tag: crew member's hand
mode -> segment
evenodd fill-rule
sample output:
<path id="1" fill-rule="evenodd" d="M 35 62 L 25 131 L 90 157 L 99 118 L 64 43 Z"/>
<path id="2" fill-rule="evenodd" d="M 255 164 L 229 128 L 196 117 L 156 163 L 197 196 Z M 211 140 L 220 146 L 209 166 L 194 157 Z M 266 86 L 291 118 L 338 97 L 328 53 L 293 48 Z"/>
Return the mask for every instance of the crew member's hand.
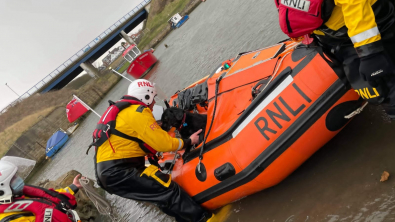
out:
<path id="1" fill-rule="evenodd" d="M 190 136 L 191 141 L 191 145 L 198 144 L 199 142 L 199 135 L 202 131 L 202 129 L 199 130 Z"/>
<path id="2" fill-rule="evenodd" d="M 73 183 L 74 185 L 80 189 L 82 188 L 82 186 L 79 181 L 79 180 L 81 176 L 81 174 L 79 174 L 74 178 Z M 82 179 L 85 179 L 85 177 L 82 177 Z"/>
<path id="3" fill-rule="evenodd" d="M 359 71 L 363 78 L 373 87 L 378 87 L 381 82 L 383 82 L 383 77 L 391 75 L 393 75 L 395 72 L 393 63 L 389 57 L 384 52 L 380 52 L 368 56 L 362 57 L 360 59 L 360 64 Z"/>

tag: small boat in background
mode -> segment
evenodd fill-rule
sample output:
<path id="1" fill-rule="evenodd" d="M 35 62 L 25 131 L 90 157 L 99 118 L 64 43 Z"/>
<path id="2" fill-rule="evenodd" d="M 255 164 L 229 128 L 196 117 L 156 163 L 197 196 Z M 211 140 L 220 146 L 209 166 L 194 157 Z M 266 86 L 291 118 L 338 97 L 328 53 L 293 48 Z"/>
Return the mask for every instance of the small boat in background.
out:
<path id="1" fill-rule="evenodd" d="M 47 142 L 46 151 L 46 155 L 47 157 L 51 157 L 61 148 L 62 148 L 69 138 L 69 137 L 65 131 L 61 129 L 60 129 L 54 133 L 49 139 Z"/>
<path id="2" fill-rule="evenodd" d="M 70 135 L 78 128 L 79 124 L 78 123 L 74 123 L 73 126 L 69 127 L 66 131 L 68 135 Z"/>
<path id="3" fill-rule="evenodd" d="M 158 60 L 153 54 L 154 49 L 147 50 L 142 53 L 141 52 L 135 44 L 133 44 L 124 51 L 122 55 L 124 59 L 130 63 L 129 67 L 127 69 L 127 73 L 136 79 L 143 78 L 154 66 L 157 62 Z"/>
<path id="4" fill-rule="evenodd" d="M 190 18 L 188 17 L 190 16 L 186 15 L 182 17 L 181 16 L 179 13 L 177 13 L 171 17 L 168 21 L 168 24 L 169 22 L 173 30 L 174 29 L 181 27 L 185 22 L 186 21 Z"/>

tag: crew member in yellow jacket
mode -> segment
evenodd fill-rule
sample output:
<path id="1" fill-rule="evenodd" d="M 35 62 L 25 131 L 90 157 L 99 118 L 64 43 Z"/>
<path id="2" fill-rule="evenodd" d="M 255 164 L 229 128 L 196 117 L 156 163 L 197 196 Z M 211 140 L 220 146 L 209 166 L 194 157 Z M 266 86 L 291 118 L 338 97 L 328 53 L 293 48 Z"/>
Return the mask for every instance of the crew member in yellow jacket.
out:
<path id="1" fill-rule="evenodd" d="M 63 189 L 53 190 L 29 185 L 25 185 L 23 179 L 17 175 L 18 167 L 11 162 L 0 160 L 0 221 L 9 222 L 36 222 L 41 221 L 64 222 L 80 222 L 80 219 L 77 213 L 73 210 L 77 205 L 74 195 L 82 187 L 79 181 L 80 175 L 77 175 L 74 179 L 71 185 Z"/>
<path id="2" fill-rule="evenodd" d="M 200 130 L 185 140 L 172 137 L 158 125 L 152 114 L 152 110 L 155 103 L 154 97 L 158 94 L 153 84 L 146 80 L 140 79 L 132 82 L 128 89 L 128 95 L 124 96 L 121 100 L 109 107 L 103 115 L 94 133 L 94 137 L 96 136 L 96 170 L 99 185 L 111 194 L 115 194 L 125 198 L 142 201 L 147 201 L 155 204 L 165 213 L 176 218 L 177 221 L 212 221 L 213 214 L 203 208 L 199 205 L 184 191 L 176 183 L 172 181 L 170 175 L 162 173 L 155 164 L 145 167 L 145 155 L 153 156 L 156 152 L 166 152 L 179 150 L 185 147 L 198 143 Z"/>
<path id="3" fill-rule="evenodd" d="M 364 99 L 374 104 L 381 104 L 389 116 L 393 119 L 395 118 L 395 70 L 394 66 L 395 56 L 395 15 L 394 2 L 390 0 L 328 0 L 334 1 L 335 6 L 329 19 L 326 23 L 317 30 L 313 31 L 315 35 L 324 46 L 332 51 L 335 55 L 343 64 L 347 78 L 357 93 Z"/>

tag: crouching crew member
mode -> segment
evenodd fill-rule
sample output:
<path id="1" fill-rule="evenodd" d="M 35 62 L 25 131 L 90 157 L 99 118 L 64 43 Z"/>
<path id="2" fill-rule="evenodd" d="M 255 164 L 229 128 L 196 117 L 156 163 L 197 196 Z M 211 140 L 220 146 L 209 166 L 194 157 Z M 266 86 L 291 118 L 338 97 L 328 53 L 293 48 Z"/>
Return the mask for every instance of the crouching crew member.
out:
<path id="1" fill-rule="evenodd" d="M 153 84 L 146 80 L 140 79 L 132 82 L 128 89 L 128 94 L 115 103 L 110 102 L 110 106 L 105 112 L 99 122 L 93 134 L 94 142 L 92 145 L 96 147 L 96 170 L 98 182 L 100 186 L 110 193 L 126 198 L 141 201 L 147 201 L 155 204 L 165 213 L 176 218 L 177 221 L 210 221 L 213 216 L 213 214 L 204 209 L 199 205 L 184 191 L 176 183 L 172 181 L 170 175 L 162 173 L 155 164 L 145 167 L 145 155 L 151 159 L 155 157 L 156 152 L 166 152 L 179 150 L 183 148 L 198 143 L 200 130 L 194 134 L 187 140 L 178 139 L 172 137 L 158 125 L 152 114 L 153 107 L 155 103 L 154 97 L 158 94 Z"/>
<path id="2" fill-rule="evenodd" d="M 299 36 L 311 33 L 315 28 L 314 35 L 324 47 L 334 53 L 337 59 L 342 62 L 348 80 L 357 93 L 364 99 L 373 104 L 381 104 L 389 116 L 395 120 L 395 70 L 394 66 L 395 58 L 395 17 L 394 2 L 390 0 L 315 0 L 308 1 L 302 0 L 305 4 L 298 4 L 304 7 L 295 7 L 287 0 L 275 0 L 280 12 L 280 25 L 283 22 L 282 30 L 291 37 L 298 37 L 292 34 L 298 33 Z M 299 22 L 307 19 L 311 21 L 318 18 L 322 18 L 322 23 L 314 27 L 312 22 Z M 312 17 L 315 11 L 319 11 L 321 16 Z"/>
<path id="3" fill-rule="evenodd" d="M 32 222 L 36 221 L 67 222 L 79 222 L 80 220 L 76 212 L 73 210 L 77 205 L 74 195 L 81 187 L 81 186 L 78 180 L 81 175 L 77 175 L 74 179 L 73 184 L 66 188 L 57 190 L 49 189 L 45 189 L 40 187 L 25 185 L 23 179 L 16 174 L 18 168 L 13 164 L 2 159 L 0 162 L 0 221 L 13 222 Z"/>

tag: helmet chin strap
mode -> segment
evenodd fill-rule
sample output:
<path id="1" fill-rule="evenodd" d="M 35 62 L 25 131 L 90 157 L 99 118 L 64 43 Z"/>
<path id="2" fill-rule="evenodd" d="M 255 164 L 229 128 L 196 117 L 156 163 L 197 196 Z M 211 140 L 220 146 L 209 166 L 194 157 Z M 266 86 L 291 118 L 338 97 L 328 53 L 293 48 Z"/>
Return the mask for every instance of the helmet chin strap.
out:
<path id="1" fill-rule="evenodd" d="M 24 182 L 22 178 L 16 175 L 15 175 L 11 181 L 10 186 L 13 192 L 13 195 L 21 195 L 23 194 Z"/>

